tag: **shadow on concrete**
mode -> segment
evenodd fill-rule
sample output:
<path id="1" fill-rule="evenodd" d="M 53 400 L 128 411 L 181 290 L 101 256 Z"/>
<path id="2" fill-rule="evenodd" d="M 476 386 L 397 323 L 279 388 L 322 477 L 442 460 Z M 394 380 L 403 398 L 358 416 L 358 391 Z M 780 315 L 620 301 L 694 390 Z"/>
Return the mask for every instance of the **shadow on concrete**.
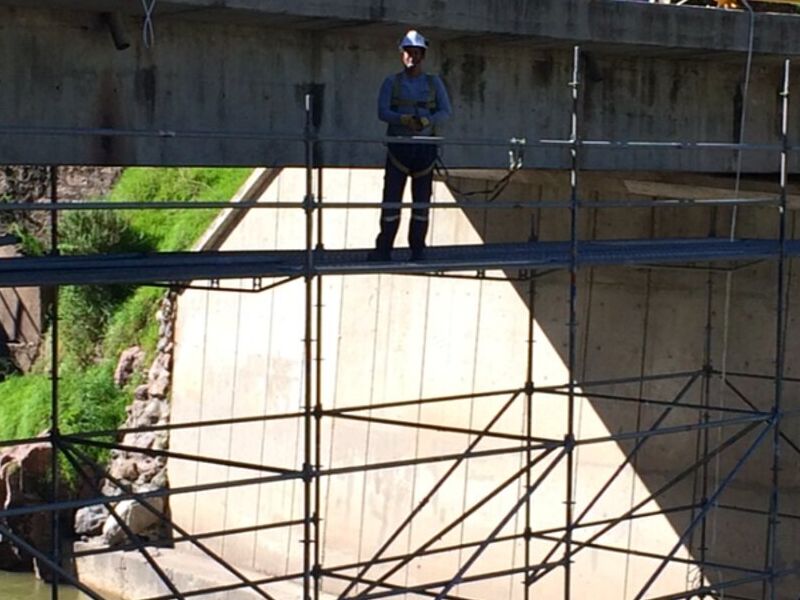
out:
<path id="1" fill-rule="evenodd" d="M 576 381 L 621 380 L 603 385 L 581 385 L 593 408 L 609 432 L 664 431 L 704 421 L 733 420 L 729 425 L 653 436 L 639 443 L 631 438 L 617 441 L 644 483 L 695 560 L 705 560 L 708 568 L 687 567 L 687 580 L 699 587 L 708 583 L 707 597 L 752 598 L 770 597 L 763 577 L 770 550 L 768 512 L 772 501 L 774 437 L 766 419 L 776 397 L 775 372 L 776 345 L 777 265 L 759 263 L 728 274 L 706 269 L 657 269 L 610 267 L 580 269 L 576 280 L 575 375 Z M 729 212 L 704 208 L 661 209 L 629 208 L 581 210 L 577 234 L 582 239 L 612 239 L 728 235 Z M 798 567 L 800 519 L 795 515 L 800 487 L 800 430 L 796 418 L 786 416 L 776 454 L 779 458 L 778 533 L 774 546 L 776 571 Z M 570 240 L 570 210 L 498 211 L 469 209 L 464 201 L 464 212 L 486 243 L 527 240 L 531 234 L 541 240 Z M 565 364 L 569 364 L 569 273 L 555 273 L 536 278 L 533 307 L 527 282 L 514 285 Z M 511 199 L 569 199 L 568 173 L 537 175 L 523 185 L 509 186 L 504 195 Z M 738 213 L 737 233 L 743 237 L 770 237 L 776 230 L 775 214 L 765 210 L 745 209 Z M 596 199 L 628 197 L 620 179 L 587 174 L 582 181 L 580 197 Z M 785 376 L 798 375 L 797 343 L 791 334 L 799 289 L 789 281 Z M 779 578 L 777 598 L 795 598 L 800 581 L 795 574 Z M 786 381 L 781 392 L 784 409 L 796 409 L 800 383 Z M 488 182 L 461 179 L 450 182 L 462 189 L 478 189 Z M 671 376 L 675 372 L 697 372 L 697 379 Z M 646 518 L 637 525 L 638 536 L 647 536 Z M 674 405 L 648 405 L 635 399 L 650 399 Z M 589 534 L 576 531 L 575 540 L 589 541 Z M 587 502 L 575 506 L 577 516 L 586 508 Z M 654 573 L 661 560 L 648 562 Z M 622 517 L 634 504 L 619 508 Z M 702 410 L 704 403 L 718 410 Z M 789 277 L 794 265 L 786 264 Z M 586 520 L 598 517 L 589 511 Z M 726 381 L 717 372 L 726 371 Z M 681 408 L 693 404 L 702 408 Z"/>

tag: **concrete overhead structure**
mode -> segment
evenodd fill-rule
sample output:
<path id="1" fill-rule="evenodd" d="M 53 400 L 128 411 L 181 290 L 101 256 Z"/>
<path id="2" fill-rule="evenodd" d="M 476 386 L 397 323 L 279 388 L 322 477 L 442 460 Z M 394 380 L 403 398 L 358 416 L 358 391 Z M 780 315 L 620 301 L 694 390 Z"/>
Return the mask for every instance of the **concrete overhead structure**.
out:
<path id="1" fill-rule="evenodd" d="M 432 40 L 428 67 L 445 78 L 456 110 L 444 133 L 450 139 L 493 139 L 500 147 L 450 146 L 445 159 L 449 166 L 495 168 L 508 164 L 504 139 L 563 139 L 569 135 L 572 45 L 580 45 L 584 53 L 580 111 L 583 140 L 738 141 L 740 114 L 747 104 L 746 142 L 777 143 L 781 59 L 800 54 L 796 16 L 759 13 L 754 20 L 753 41 L 754 63 L 745 104 L 741 93 L 751 22 L 745 12 L 618 1 L 552 0 L 535 2 L 450 0 L 446 3 L 416 0 L 399 4 L 370 0 L 315 2 L 160 0 L 145 23 L 141 3 L 88 0 L 0 0 L 0 18 L 0 82 L 0 163 L 301 165 L 304 93 L 314 92 L 318 136 L 331 140 L 320 145 L 318 161 L 328 166 L 380 166 L 383 157 L 376 141 L 385 131 L 375 116 L 377 89 L 384 76 L 399 69 L 396 44 L 406 27 L 420 27 Z M 586 148 L 581 167 L 595 169 L 731 172 L 737 163 L 731 151 Z M 570 164 L 567 150 L 532 146 L 525 151 L 527 168 L 564 168 Z M 744 166 L 751 172 L 775 171 L 774 153 L 750 152 Z M 118 52 L 110 31 L 129 39 L 130 48 Z M 791 122 L 798 123 L 799 103 L 794 103 Z"/>

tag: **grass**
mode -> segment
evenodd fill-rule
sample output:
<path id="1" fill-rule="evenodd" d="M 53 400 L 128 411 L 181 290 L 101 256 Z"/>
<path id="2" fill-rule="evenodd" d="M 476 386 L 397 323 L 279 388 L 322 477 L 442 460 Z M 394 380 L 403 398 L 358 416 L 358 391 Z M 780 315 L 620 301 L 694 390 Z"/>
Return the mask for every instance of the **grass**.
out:
<path id="1" fill-rule="evenodd" d="M 227 201 L 232 197 L 250 173 L 250 169 L 203 169 L 181 168 L 168 169 L 148 168 L 131 168 L 126 170 L 112 192 L 111 199 L 116 201 L 145 200 L 153 202 L 174 201 Z M 190 248 L 219 212 L 213 209 L 169 209 L 147 210 L 131 210 L 127 215 L 133 229 L 145 235 L 154 248 L 159 251 L 176 251 Z"/>
<path id="2" fill-rule="evenodd" d="M 137 287 L 106 293 L 91 292 L 85 288 L 65 288 L 59 308 L 62 319 L 70 318 L 69 327 L 62 327 L 60 340 L 59 427 L 65 433 L 117 428 L 125 419 L 125 405 L 130 402 L 136 380 L 120 391 L 113 383 L 113 372 L 120 353 L 127 347 L 138 345 L 146 351 L 148 366 L 155 353 L 158 331 L 155 313 L 164 294 L 163 288 Z M 218 213 L 217 209 L 167 210 L 138 209 L 118 212 L 124 222 L 125 235 L 119 244 L 108 247 L 108 214 L 77 223 L 71 239 L 65 240 L 65 248 L 74 248 L 75 252 L 177 251 L 190 249 Z M 130 168 L 125 171 L 110 195 L 112 201 L 228 201 L 249 176 L 249 169 L 177 168 Z M 18 439 L 37 436 L 49 427 L 51 383 L 47 374 L 50 359 L 45 352 L 31 374 L 13 375 L 0 382 L 0 440 Z M 96 460 L 106 460 L 107 452 L 94 450 L 90 453 Z"/>
<path id="3" fill-rule="evenodd" d="M 68 370 L 59 379 L 59 429 L 64 434 L 106 429 L 118 428 L 130 396 L 127 391 L 118 389 L 113 382 L 114 363 L 107 361 L 82 370 Z M 3 400 L 0 406 L 0 439 L 19 439 L 37 436 L 49 430 L 51 409 L 51 382 L 49 376 L 43 374 L 13 375 L 0 383 L 0 396 Z M 77 477 L 66 461 L 61 460 L 61 469 L 66 483 L 75 486 Z M 108 457 L 108 451 L 89 447 L 85 452 L 97 462 L 105 462 Z"/>

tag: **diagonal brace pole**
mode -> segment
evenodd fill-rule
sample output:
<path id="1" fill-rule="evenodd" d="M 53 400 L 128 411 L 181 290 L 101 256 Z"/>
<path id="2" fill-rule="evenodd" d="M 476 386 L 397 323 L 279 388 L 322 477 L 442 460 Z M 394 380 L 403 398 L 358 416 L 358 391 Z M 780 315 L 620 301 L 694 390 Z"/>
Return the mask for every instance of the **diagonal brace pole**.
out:
<path id="1" fill-rule="evenodd" d="M 767 433 L 773 430 L 776 425 L 774 418 L 759 434 L 743 455 L 720 483 L 712 495 L 707 499 L 702 508 L 689 524 L 673 547 L 636 596 L 634 600 L 641 600 L 666 566 L 672 557 L 686 541 L 700 522 L 704 520 L 705 516 L 714 506 L 716 501 L 722 493 L 738 473 L 766 437 Z"/>
<path id="2" fill-rule="evenodd" d="M 464 564 L 449 583 L 440 591 L 434 600 L 442 600 L 452 588 L 460 582 L 464 575 L 490 544 L 492 540 L 496 538 L 502 530 L 525 503 L 528 499 L 566 455 L 569 451 L 568 446 L 560 452 L 550 463 L 531 485 L 521 497 Z"/>
<path id="3" fill-rule="evenodd" d="M 216 554 L 189 532 L 179 526 L 150 504 L 145 497 L 134 492 L 129 493 L 144 508 L 163 522 L 168 524 L 205 554 L 245 584 L 260 596 L 268 600 L 276 600 L 272 596 L 253 583 L 237 569 Z M 102 475 L 108 479 L 116 486 L 121 489 L 126 489 L 122 482 L 104 471 L 90 458 L 77 448 L 72 447 L 73 453 L 85 464 L 94 470 L 98 475 Z"/>
<path id="4" fill-rule="evenodd" d="M 365 566 L 361 568 L 355 578 L 347 586 L 339 597 L 345 597 L 359 582 L 360 578 L 364 576 L 375 563 L 413 520 L 418 513 L 428 504 L 431 499 L 465 460 L 469 458 L 472 452 L 519 396 L 521 391 L 517 390 L 487 424 L 480 433 L 467 447 L 464 453 L 457 459 L 453 463 L 442 476 L 382 545 Z"/>

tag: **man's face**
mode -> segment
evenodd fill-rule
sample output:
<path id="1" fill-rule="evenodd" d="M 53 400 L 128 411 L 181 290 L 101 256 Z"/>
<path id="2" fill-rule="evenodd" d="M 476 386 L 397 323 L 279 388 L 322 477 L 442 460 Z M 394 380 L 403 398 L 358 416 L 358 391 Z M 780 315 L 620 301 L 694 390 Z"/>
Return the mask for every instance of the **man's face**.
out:
<path id="1" fill-rule="evenodd" d="M 417 47 L 404 47 L 402 51 L 402 63 L 406 69 L 412 69 L 422 63 L 425 57 L 425 49 Z"/>

